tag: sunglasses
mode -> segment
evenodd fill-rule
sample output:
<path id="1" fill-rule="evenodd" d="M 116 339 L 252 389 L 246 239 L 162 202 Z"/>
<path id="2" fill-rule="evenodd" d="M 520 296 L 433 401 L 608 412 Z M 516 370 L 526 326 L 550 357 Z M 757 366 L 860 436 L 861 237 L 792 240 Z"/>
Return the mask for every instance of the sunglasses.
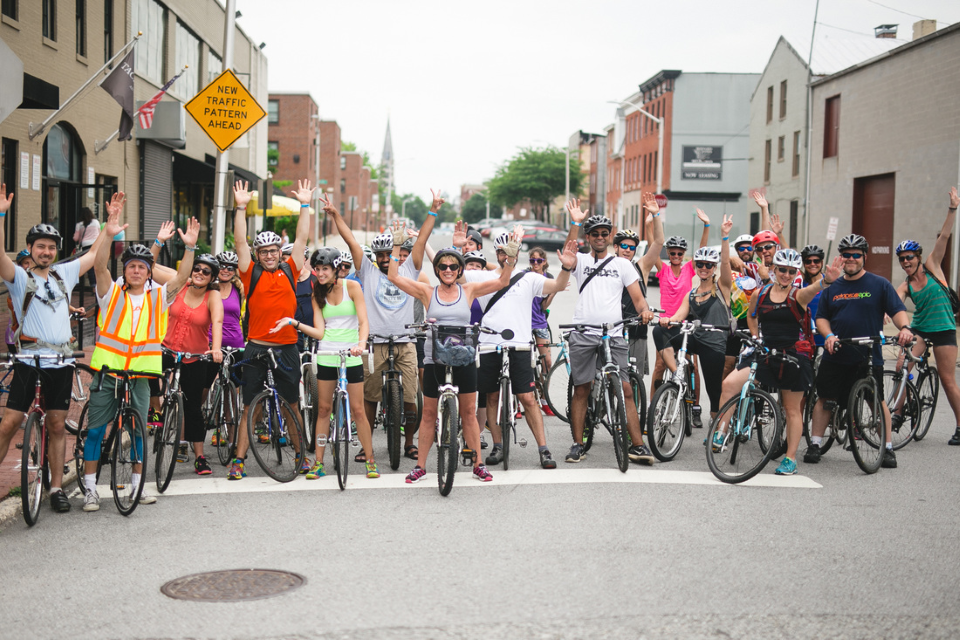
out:
<path id="1" fill-rule="evenodd" d="M 438 271 L 456 271 L 460 269 L 460 267 L 458 264 L 454 264 L 444 263 L 445 264 L 440 264 L 436 267 Z"/>
<path id="2" fill-rule="evenodd" d="M 717 265 L 714 263 L 702 261 L 698 261 L 694 263 L 697 269 L 704 269 L 713 268 Z"/>
<path id="3" fill-rule="evenodd" d="M 221 266 L 220 269 L 222 271 L 235 271 L 235 267 L 227 265 L 228 266 Z"/>
<path id="4" fill-rule="evenodd" d="M 622 243 L 618 246 L 623 250 L 636 251 L 637 247 L 634 245 L 627 243 Z"/>
<path id="5" fill-rule="evenodd" d="M 593 238 L 606 238 L 610 236 L 609 232 L 592 232 L 588 235 Z"/>
<path id="6" fill-rule="evenodd" d="M 911 261 L 916 258 L 916 256 L 911 254 L 912 255 L 904 255 L 898 256 L 899 263 L 900 262 L 904 262 Z"/>
<path id="7" fill-rule="evenodd" d="M 767 245 L 757 246 L 755 249 L 758 251 L 766 251 L 773 250 L 775 249 L 777 245 L 773 244 L 765 244 Z"/>
<path id="8" fill-rule="evenodd" d="M 685 251 L 671 251 L 667 253 L 670 255 L 668 256 L 675 257 L 681 257 L 685 255 Z"/>
<path id="9" fill-rule="evenodd" d="M 795 275 L 797 273 L 797 269 L 788 267 L 778 266 L 776 269 L 777 272 L 783 274 Z"/>
<path id="10" fill-rule="evenodd" d="M 863 257 L 863 253 L 850 253 L 844 252 L 840 255 L 845 259 L 851 259 L 858 260 Z"/>
<path id="11" fill-rule="evenodd" d="M 747 245 L 743 245 L 745 246 L 740 246 L 736 247 L 736 250 L 741 253 L 746 252 L 750 252 L 753 250 L 751 246 Z"/>
<path id="12" fill-rule="evenodd" d="M 209 268 L 203 267 L 198 265 L 193 267 L 192 272 L 195 273 L 199 273 L 205 276 L 209 276 L 213 273 Z"/>
<path id="13" fill-rule="evenodd" d="M 821 264 L 822 260 L 818 258 L 812 258 L 808 259 L 805 259 L 803 262 L 808 265 L 819 264 Z"/>
<path id="14" fill-rule="evenodd" d="M 540 264 L 546 261 L 545 260 L 544 258 L 530 258 L 529 261 L 530 264 Z"/>

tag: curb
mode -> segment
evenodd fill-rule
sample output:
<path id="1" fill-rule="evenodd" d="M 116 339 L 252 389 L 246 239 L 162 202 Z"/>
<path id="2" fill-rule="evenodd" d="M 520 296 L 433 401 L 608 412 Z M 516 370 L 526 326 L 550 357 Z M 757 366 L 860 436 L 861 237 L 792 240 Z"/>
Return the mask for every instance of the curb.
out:
<path id="1" fill-rule="evenodd" d="M 22 518 L 23 501 L 19 496 L 15 498 L 11 497 L 0 502 L 0 530 L 4 529 L 7 525 L 16 519 Z M 71 464 L 68 472 L 64 474 L 62 484 L 64 491 L 73 484 L 77 483 L 77 476 L 75 466 Z M 49 496 L 47 492 L 44 492 L 41 499 L 41 509 L 43 503 L 48 502 Z"/>

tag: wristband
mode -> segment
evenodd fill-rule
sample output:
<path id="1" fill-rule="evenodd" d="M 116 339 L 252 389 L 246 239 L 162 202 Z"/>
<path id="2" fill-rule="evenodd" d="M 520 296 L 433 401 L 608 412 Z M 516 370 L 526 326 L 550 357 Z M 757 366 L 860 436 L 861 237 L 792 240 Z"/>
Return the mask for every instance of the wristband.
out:
<path id="1" fill-rule="evenodd" d="M 288 326 L 293 326 L 293 322 L 294 322 L 293 320 L 289 320 L 288 322 Z"/>
<path id="2" fill-rule="evenodd" d="M 723 241 L 727 241 L 729 240 L 729 236 L 726 236 L 721 239 Z"/>
<path id="3" fill-rule="evenodd" d="M 956 211 L 957 209 L 957 207 L 948 207 L 948 210 L 952 211 Z"/>
<path id="4" fill-rule="evenodd" d="M 159 239 L 155 239 L 154 243 L 157 244 L 155 245 L 162 248 L 164 244 L 163 242 L 159 241 Z"/>
<path id="5" fill-rule="evenodd" d="M 710 224 L 709 223 L 705 223 L 704 226 L 704 228 L 709 228 L 710 226 Z"/>
<path id="6" fill-rule="evenodd" d="M 562 265 L 561 264 L 561 269 L 564 271 L 568 272 L 572 272 L 572 269 L 570 269 Z"/>
<path id="7" fill-rule="evenodd" d="M 0 218 L 6 217 L 4 216 L 7 214 L 3 213 L 0 213 Z"/>
<path id="8" fill-rule="evenodd" d="M 185 250 L 190 251 L 194 251 L 194 253 L 197 249 L 197 246 L 195 245 L 193 246 L 185 246 Z"/>
<path id="9" fill-rule="evenodd" d="M 240 205 L 235 208 L 237 212 L 238 211 L 245 211 L 246 209 L 246 205 Z"/>
<path id="10" fill-rule="evenodd" d="M 429 210 L 427 215 L 429 215 L 435 217 L 437 217 L 437 213 L 430 211 Z"/>
<path id="11" fill-rule="evenodd" d="M 660 215 L 659 211 L 658 213 L 653 214 L 653 217 L 659 217 Z"/>
<path id="12" fill-rule="evenodd" d="M 296 329 L 299 331 L 301 323 L 299 320 L 297 320 Z"/>
<path id="13" fill-rule="evenodd" d="M 399 259 L 392 255 L 389 257 L 394 261 L 399 263 Z"/>
<path id="14" fill-rule="evenodd" d="M 576 222 L 575 221 L 571 221 L 571 224 L 578 227 L 582 227 L 582 223 Z"/>
<path id="15" fill-rule="evenodd" d="M 832 337 L 835 337 L 835 334 L 831 332 L 825 338 L 825 340 L 827 340 Z"/>
<path id="16" fill-rule="evenodd" d="M 305 208 L 309 208 L 310 206 L 309 204 L 301 203 L 300 206 L 301 209 Z"/>

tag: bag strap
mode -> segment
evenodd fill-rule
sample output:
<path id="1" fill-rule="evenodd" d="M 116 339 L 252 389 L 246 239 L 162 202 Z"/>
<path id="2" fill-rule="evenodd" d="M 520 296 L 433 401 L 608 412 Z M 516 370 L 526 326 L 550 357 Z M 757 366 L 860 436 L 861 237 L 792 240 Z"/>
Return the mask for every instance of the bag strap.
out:
<path id="1" fill-rule="evenodd" d="M 528 272 L 522 271 L 519 273 L 514 275 L 511 279 L 508 285 L 497 292 L 494 295 L 490 300 L 484 310 L 485 315 L 512 287 Z"/>
<path id="2" fill-rule="evenodd" d="M 578 293 L 582 293 L 587 284 L 600 272 L 601 272 L 606 265 L 613 260 L 615 256 L 609 256 L 591 273 L 588 276 L 581 285 Z"/>
<path id="3" fill-rule="evenodd" d="M 38 287 L 38 280 L 33 274 L 27 273 L 28 279 L 25 288 L 25 293 L 23 303 L 21 309 L 20 322 L 14 334 L 14 342 L 19 345 L 23 330 L 27 313 L 36 294 Z M 65 283 L 58 273 L 51 268 L 48 275 L 54 279 L 69 305 L 69 298 Z"/>

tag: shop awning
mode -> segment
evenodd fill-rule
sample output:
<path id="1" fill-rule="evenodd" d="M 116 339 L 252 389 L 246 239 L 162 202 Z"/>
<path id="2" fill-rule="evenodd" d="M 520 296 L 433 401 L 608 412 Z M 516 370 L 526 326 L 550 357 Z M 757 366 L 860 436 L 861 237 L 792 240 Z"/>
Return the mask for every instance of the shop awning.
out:
<path id="1" fill-rule="evenodd" d="M 270 207 L 266 212 L 267 217 L 279 217 L 284 216 L 299 215 L 300 211 L 300 202 L 296 199 L 287 197 L 274 195 L 272 198 L 272 203 Z M 247 215 L 263 215 L 262 206 L 259 200 L 259 191 L 252 191 L 252 201 L 247 205 Z M 308 209 L 311 216 L 314 212 L 312 207 Z"/>

